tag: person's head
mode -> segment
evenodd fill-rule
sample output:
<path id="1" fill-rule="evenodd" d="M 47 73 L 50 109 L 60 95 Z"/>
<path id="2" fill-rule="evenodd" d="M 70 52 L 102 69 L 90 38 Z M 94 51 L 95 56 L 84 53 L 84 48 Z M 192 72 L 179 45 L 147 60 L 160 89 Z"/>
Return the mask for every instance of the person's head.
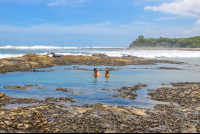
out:
<path id="1" fill-rule="evenodd" d="M 107 74 L 109 74 L 109 71 L 104 72 Z"/>
<path id="2" fill-rule="evenodd" d="M 94 72 L 97 73 L 98 71 L 98 69 L 96 68 L 94 68 Z"/>

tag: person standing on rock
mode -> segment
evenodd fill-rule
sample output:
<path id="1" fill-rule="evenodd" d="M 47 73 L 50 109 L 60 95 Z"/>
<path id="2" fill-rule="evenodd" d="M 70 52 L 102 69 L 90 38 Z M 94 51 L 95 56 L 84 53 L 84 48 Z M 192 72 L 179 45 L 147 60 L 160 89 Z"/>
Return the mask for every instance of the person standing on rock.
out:
<path id="1" fill-rule="evenodd" d="M 100 71 L 99 73 L 97 68 L 94 68 L 94 74 L 92 75 L 96 76 L 100 76 L 101 75 Z"/>

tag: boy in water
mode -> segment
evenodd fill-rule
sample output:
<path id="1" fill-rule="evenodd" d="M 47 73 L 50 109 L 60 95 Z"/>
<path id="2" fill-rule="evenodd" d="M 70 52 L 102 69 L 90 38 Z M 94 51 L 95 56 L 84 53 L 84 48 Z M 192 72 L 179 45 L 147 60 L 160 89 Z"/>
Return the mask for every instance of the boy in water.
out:
<path id="1" fill-rule="evenodd" d="M 109 77 L 109 71 L 106 71 L 105 73 L 105 77 Z"/>
<path id="2" fill-rule="evenodd" d="M 94 68 L 94 74 L 92 75 L 96 76 L 100 76 L 101 75 L 100 71 L 99 73 L 97 68 Z"/>

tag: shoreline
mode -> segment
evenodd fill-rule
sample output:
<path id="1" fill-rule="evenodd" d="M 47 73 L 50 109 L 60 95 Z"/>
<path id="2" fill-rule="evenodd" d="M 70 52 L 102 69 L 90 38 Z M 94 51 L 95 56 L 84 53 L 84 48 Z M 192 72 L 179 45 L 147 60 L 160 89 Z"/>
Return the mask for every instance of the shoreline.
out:
<path id="1" fill-rule="evenodd" d="M 165 133 L 175 133 L 177 132 L 182 133 L 189 132 L 200 133 L 200 119 L 199 115 L 200 109 L 199 105 L 200 97 L 200 82 L 179 82 L 175 83 L 171 82 L 172 83 L 162 83 L 162 85 L 169 84 L 174 87 L 163 87 L 153 90 L 149 93 L 150 99 L 156 100 L 164 102 L 169 102 L 169 104 L 158 104 L 154 106 L 154 109 L 149 109 L 136 107 L 112 105 L 103 104 L 99 103 L 91 105 L 67 105 L 61 104 L 58 102 L 67 101 L 75 102 L 73 98 L 57 98 L 51 97 L 44 101 L 31 98 L 12 98 L 0 92 L 0 100 L 1 104 L 0 109 L 0 133 L 10 132 L 28 132 L 33 133 L 37 132 L 39 133 L 48 132 L 55 133 L 59 132 L 76 133 L 86 132 L 89 133 L 93 132 L 104 133 L 110 132 L 117 133 L 127 132 L 136 133 L 158 133 L 156 132 Z M 10 109 L 6 109 L 2 108 L 3 105 L 16 104 L 24 104 L 34 104 L 26 107 L 18 107 Z M 29 87 L 33 85 L 25 85 Z M 140 85 L 145 87 L 145 84 Z"/>
<path id="2" fill-rule="evenodd" d="M 175 50 L 188 51 L 200 51 L 200 48 L 171 48 L 157 47 L 131 47 L 127 49 L 131 49 L 135 50 L 133 49 L 138 50 Z"/>

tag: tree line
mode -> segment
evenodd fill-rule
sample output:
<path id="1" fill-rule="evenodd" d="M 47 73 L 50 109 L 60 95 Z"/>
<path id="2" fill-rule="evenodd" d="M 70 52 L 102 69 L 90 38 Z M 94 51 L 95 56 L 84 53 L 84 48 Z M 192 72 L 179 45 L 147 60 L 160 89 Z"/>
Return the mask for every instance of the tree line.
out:
<path id="1" fill-rule="evenodd" d="M 130 44 L 130 47 L 164 47 L 173 48 L 171 47 L 178 48 L 200 48 L 200 36 L 198 36 L 187 38 L 166 38 L 162 37 L 158 38 L 144 38 L 143 34 L 142 36 L 141 34 L 137 39 Z"/>

